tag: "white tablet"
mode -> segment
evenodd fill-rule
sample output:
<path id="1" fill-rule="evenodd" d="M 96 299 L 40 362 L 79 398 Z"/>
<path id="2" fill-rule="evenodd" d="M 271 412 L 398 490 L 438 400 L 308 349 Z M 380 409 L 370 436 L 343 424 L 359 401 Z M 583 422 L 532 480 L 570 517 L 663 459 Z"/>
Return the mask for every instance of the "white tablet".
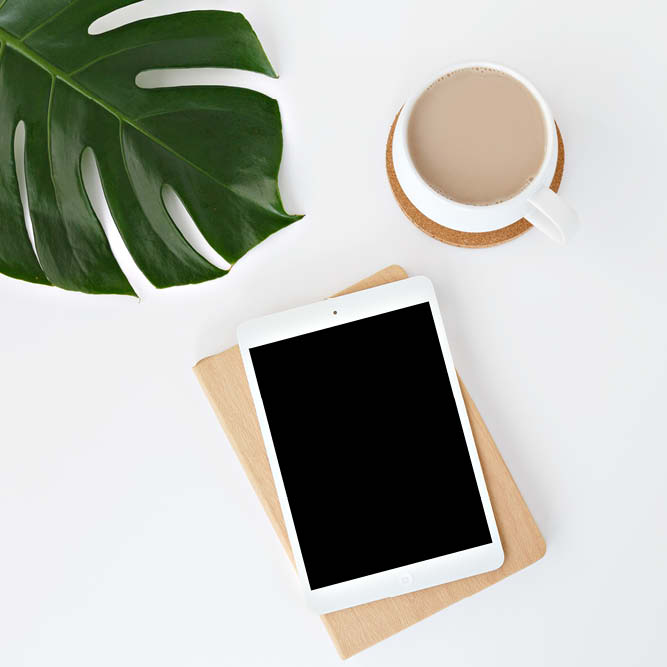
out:
<path id="1" fill-rule="evenodd" d="M 238 328 L 239 344 L 297 568 L 309 605 L 320 614 L 441 584 L 495 569 L 503 564 L 504 554 L 433 288 L 428 278 L 415 277 L 246 322 Z"/>

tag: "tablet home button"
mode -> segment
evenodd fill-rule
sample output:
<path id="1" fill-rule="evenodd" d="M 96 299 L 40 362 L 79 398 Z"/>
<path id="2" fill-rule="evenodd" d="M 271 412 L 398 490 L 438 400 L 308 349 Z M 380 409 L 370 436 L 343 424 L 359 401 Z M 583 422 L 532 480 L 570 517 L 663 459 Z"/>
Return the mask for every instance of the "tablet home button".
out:
<path id="1" fill-rule="evenodd" d="M 413 583 L 413 579 L 412 575 L 407 572 L 404 572 L 399 575 L 398 579 L 399 583 L 402 587 L 409 587 Z"/>

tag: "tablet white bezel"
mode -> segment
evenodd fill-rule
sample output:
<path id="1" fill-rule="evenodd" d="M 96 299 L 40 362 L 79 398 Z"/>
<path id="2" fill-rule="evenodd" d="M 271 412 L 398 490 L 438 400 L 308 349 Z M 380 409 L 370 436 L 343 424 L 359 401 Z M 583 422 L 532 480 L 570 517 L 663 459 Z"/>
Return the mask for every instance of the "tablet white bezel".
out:
<path id="1" fill-rule="evenodd" d="M 299 578 L 305 591 L 309 606 L 320 614 L 418 590 L 497 569 L 504 562 L 504 554 L 478 455 L 450 351 L 432 283 L 426 277 L 413 277 L 245 322 L 238 327 L 238 341 L 281 507 Z M 392 569 L 314 590 L 310 587 L 291 512 L 249 350 L 254 347 L 396 310 L 425 302 L 430 305 L 483 506 L 492 540 L 489 544 Z"/>

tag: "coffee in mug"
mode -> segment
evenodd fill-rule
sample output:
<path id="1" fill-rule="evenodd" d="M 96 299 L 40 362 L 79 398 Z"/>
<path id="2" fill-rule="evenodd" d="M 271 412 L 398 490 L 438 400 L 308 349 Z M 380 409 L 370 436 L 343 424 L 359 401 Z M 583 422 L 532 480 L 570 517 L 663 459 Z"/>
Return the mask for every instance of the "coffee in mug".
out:
<path id="1" fill-rule="evenodd" d="M 483 67 L 470 67 L 446 74 L 430 85 L 415 102 L 408 126 L 408 146 L 416 169 L 429 186 L 441 194 L 460 203 L 481 206 L 503 202 L 521 192 L 536 176 L 544 159 L 547 137 L 543 115 L 537 100 L 521 82 L 499 70 Z"/>
<path id="2" fill-rule="evenodd" d="M 407 101 L 399 113 L 393 130 L 390 156 L 396 179 L 402 193 L 424 218 L 447 229 L 474 234 L 505 230 L 522 220 L 527 221 L 557 242 L 564 243 L 578 226 L 578 215 L 551 187 L 559 161 L 558 133 L 552 113 L 543 97 L 531 82 L 515 71 L 497 63 L 469 62 L 451 66 L 419 88 Z M 471 236 L 470 247 L 476 246 Z"/>

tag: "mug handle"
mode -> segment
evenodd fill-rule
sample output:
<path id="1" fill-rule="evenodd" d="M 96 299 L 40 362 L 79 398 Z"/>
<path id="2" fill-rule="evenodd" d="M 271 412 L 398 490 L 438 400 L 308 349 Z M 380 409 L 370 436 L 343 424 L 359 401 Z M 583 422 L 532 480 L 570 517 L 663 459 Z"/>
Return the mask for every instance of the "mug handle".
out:
<path id="1" fill-rule="evenodd" d="M 528 202 L 528 209 L 524 216 L 534 226 L 559 244 L 564 245 L 578 227 L 579 225 L 578 215 L 566 201 L 549 188 L 545 188 L 537 192 Z"/>

